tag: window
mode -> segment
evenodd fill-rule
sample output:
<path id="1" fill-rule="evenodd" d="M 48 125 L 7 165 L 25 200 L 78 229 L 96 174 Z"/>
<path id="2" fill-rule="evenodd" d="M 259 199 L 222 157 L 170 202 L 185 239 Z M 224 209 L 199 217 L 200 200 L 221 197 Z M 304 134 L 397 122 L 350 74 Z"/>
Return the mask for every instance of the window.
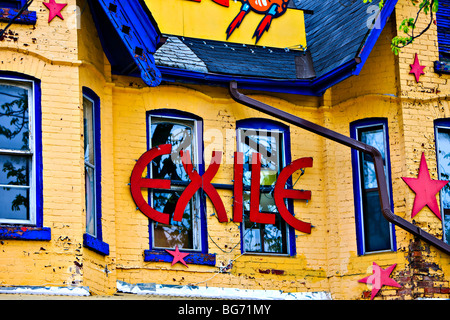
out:
<path id="1" fill-rule="evenodd" d="M 194 115 L 182 112 L 170 110 L 157 110 L 149 113 L 148 117 L 149 129 L 149 149 L 161 145 L 172 144 L 172 154 L 156 157 L 149 167 L 150 177 L 154 179 L 164 179 L 171 180 L 171 190 L 152 190 L 149 194 L 149 202 L 155 210 L 172 215 L 179 198 L 190 181 L 182 163 L 180 155 L 181 150 L 189 152 L 194 168 L 201 176 L 204 172 L 202 148 L 202 120 Z M 158 251 L 165 251 L 165 249 L 173 249 L 177 246 L 181 251 L 204 253 L 208 252 L 205 213 L 205 197 L 200 190 L 193 197 L 185 209 L 182 221 L 178 223 L 171 218 L 169 225 L 150 221 L 150 242 L 151 250 Z"/>
<path id="2" fill-rule="evenodd" d="M 381 206 L 378 191 L 378 186 L 375 173 L 374 161 L 370 155 L 352 150 L 352 159 L 354 182 L 356 223 L 358 247 L 358 253 L 361 255 L 374 252 L 387 251 L 396 251 L 395 245 L 394 226 L 389 223 L 384 217 L 381 211 Z M 382 155 L 385 167 L 385 172 L 392 204 L 391 182 L 390 169 L 390 162 L 387 121 L 384 119 L 371 119 L 369 120 L 359 121 L 351 124 L 351 134 L 353 138 L 378 149 Z"/>
<path id="3" fill-rule="evenodd" d="M 286 126 L 264 119 L 248 119 L 237 122 L 237 151 L 244 153 L 244 217 L 241 225 L 242 239 L 242 252 L 270 254 L 286 254 L 295 255 L 295 233 L 284 221 L 279 214 L 276 214 L 276 221 L 275 225 L 252 223 L 249 218 L 250 206 L 251 168 L 252 155 L 255 153 L 261 153 L 261 176 L 260 180 L 261 184 L 260 197 L 260 212 L 265 213 L 277 213 L 277 209 L 273 197 L 273 189 L 278 176 L 282 169 L 290 162 L 289 141 L 289 130 Z M 292 201 L 287 205 L 292 213 Z"/>
<path id="4" fill-rule="evenodd" d="M 439 73 L 450 73 L 450 0 L 439 0 L 439 9 L 436 15 L 437 30 L 438 34 L 439 56 L 439 61 L 435 61 L 435 71 Z"/>
<path id="5" fill-rule="evenodd" d="M 50 229 L 43 228 L 42 187 L 42 160 L 40 89 L 38 80 L 12 75 L 0 76 L 0 202 L 1 206 L 0 215 L 0 239 L 45 240 L 50 240 Z"/>
<path id="6" fill-rule="evenodd" d="M 25 0 L 9 0 L 5 1 L 0 1 L 0 8 L 9 8 L 18 9 L 22 8 L 22 6 L 26 4 L 27 1 Z"/>
<path id="7" fill-rule="evenodd" d="M 438 168 L 438 179 L 443 180 L 450 180 L 450 119 L 435 120 L 435 123 L 436 151 Z M 448 184 L 440 191 L 441 213 L 443 224 L 443 237 L 445 242 L 450 244 L 450 188 Z"/>
<path id="8" fill-rule="evenodd" d="M 100 99 L 93 91 L 87 88 L 83 88 L 83 99 L 84 155 L 85 183 L 85 203 L 86 225 L 86 232 L 84 236 L 84 245 L 103 255 L 109 255 L 109 245 L 102 241 L 101 196 L 101 151 L 100 118 Z"/>

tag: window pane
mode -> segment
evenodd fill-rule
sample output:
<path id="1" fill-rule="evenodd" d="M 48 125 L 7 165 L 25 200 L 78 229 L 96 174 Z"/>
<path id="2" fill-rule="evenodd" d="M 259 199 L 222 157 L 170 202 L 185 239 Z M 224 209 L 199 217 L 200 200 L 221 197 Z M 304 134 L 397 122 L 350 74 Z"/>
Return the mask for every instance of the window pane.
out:
<path id="1" fill-rule="evenodd" d="M 86 214 L 86 232 L 91 235 L 95 237 L 96 235 L 96 218 L 95 195 L 95 170 L 89 167 L 85 167 L 85 192 Z"/>
<path id="2" fill-rule="evenodd" d="M 385 157 L 385 148 L 384 131 L 382 126 L 377 129 L 369 130 L 365 131 L 361 131 L 360 137 L 360 141 L 376 148 L 380 151 L 384 161 Z M 375 170 L 374 162 L 371 156 L 363 153 L 363 162 L 364 186 L 366 189 L 377 188 L 377 184 Z"/>
<path id="3" fill-rule="evenodd" d="M 85 97 L 84 97 L 83 101 L 84 115 L 84 146 L 85 162 L 94 166 L 95 164 L 95 151 L 94 128 L 93 106 L 93 102 Z"/>
<path id="4" fill-rule="evenodd" d="M 0 211 L 0 219 L 17 220 L 29 220 L 29 188 L 16 188 L 0 187 L 0 204 L 2 208 Z"/>
<path id="5" fill-rule="evenodd" d="M 284 223 L 281 227 L 281 221 L 277 221 L 276 225 L 264 225 L 264 248 L 265 252 L 278 253 L 285 252 L 286 249 L 282 247 L 285 243 L 284 239 L 285 233 L 283 231 Z"/>
<path id="6" fill-rule="evenodd" d="M 158 157 L 152 162 L 152 177 L 155 179 L 166 179 L 184 181 L 189 181 L 189 177 L 185 171 L 179 154 L 181 150 L 185 151 L 189 151 L 192 163 L 195 165 L 193 148 L 193 132 L 194 126 L 192 121 L 178 121 L 175 123 L 162 120 L 156 118 L 152 118 L 151 132 L 152 138 L 152 145 L 153 147 L 165 144 L 172 144 L 172 154 Z"/>
<path id="7" fill-rule="evenodd" d="M 251 182 L 251 170 L 250 170 L 253 153 L 261 153 L 261 185 L 266 186 L 274 185 L 279 169 L 280 155 L 279 148 L 281 140 L 281 133 L 272 133 L 267 131 L 245 130 L 241 130 L 241 147 L 244 154 L 244 185 L 250 186 Z"/>
<path id="8" fill-rule="evenodd" d="M 29 90 L 21 87 L 3 83 L 0 83 L 0 149 L 25 150 L 29 150 L 29 129 L 28 108 Z"/>
<path id="9" fill-rule="evenodd" d="M 367 191 L 363 193 L 364 226 L 365 248 L 367 252 L 379 251 L 389 249 L 391 248 L 390 239 L 390 228 L 389 223 L 382 214 L 380 202 L 378 193 L 378 189 L 371 191 Z"/>
<path id="10" fill-rule="evenodd" d="M 10 155 L 0 155 L 0 185 L 11 185 L 30 186 L 31 161 L 31 157 Z"/>
<path id="11" fill-rule="evenodd" d="M 244 248 L 246 252 L 262 252 L 261 243 L 261 233 L 260 226 L 257 224 L 250 222 L 247 215 L 244 215 L 244 241 Z"/>
<path id="12" fill-rule="evenodd" d="M 194 244 L 193 223 L 193 201 L 191 200 L 184 212 L 183 218 L 181 222 L 176 222 L 171 219 L 170 221 L 170 225 L 166 225 L 161 223 L 153 223 L 153 228 L 154 246 L 160 248 L 173 248 L 177 246 L 181 249 L 197 249 Z M 172 215 L 174 213 L 175 207 L 182 192 L 153 192 L 153 208 L 160 212 L 167 213 Z"/>
<path id="13" fill-rule="evenodd" d="M 438 149 L 437 156 L 438 160 L 438 164 L 439 180 L 450 180 L 450 129 L 443 128 L 439 128 L 438 131 L 437 143 Z M 441 209 L 442 213 L 444 232 L 444 238 L 447 243 L 450 243 L 450 188 L 448 184 L 441 190 L 440 195 L 442 207 Z"/>

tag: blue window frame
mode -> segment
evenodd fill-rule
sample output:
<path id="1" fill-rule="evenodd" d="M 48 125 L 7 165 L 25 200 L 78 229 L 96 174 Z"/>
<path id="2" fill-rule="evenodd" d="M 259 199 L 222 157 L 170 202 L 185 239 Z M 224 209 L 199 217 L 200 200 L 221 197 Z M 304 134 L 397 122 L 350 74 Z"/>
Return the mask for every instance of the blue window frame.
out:
<path id="1" fill-rule="evenodd" d="M 40 81 L 31 77 L 14 73 L 0 73 L 0 164 L 2 168 L 0 176 L 0 203 L 2 208 L 0 212 L 0 239 L 41 240 L 51 240 L 51 229 L 43 227 L 43 196 L 42 165 L 42 144 L 41 99 Z"/>
<path id="2" fill-rule="evenodd" d="M 439 9 L 436 15 L 436 20 L 438 36 L 439 54 L 439 61 L 435 61 L 435 71 L 439 73 L 450 73 L 450 0 L 439 0 Z"/>
<path id="3" fill-rule="evenodd" d="M 83 86 L 83 101 L 84 155 L 85 181 L 85 203 L 86 225 L 86 232 L 84 235 L 84 246 L 102 255 L 109 255 L 109 245 L 103 241 L 102 224 L 102 203 L 101 168 L 101 125 L 100 98 L 89 88 Z"/>
<path id="4" fill-rule="evenodd" d="M 177 202 L 190 180 L 181 162 L 179 154 L 181 150 L 189 151 L 195 169 L 202 175 L 205 170 L 203 160 L 203 120 L 197 116 L 189 113 L 174 110 L 158 109 L 147 113 L 147 125 L 148 149 L 165 144 L 172 144 L 172 154 L 158 157 L 149 166 L 148 171 L 151 178 L 171 180 L 171 190 L 150 190 L 149 195 L 149 202 L 156 211 L 173 214 Z M 184 260 L 192 264 L 215 265 L 215 255 L 208 254 L 205 195 L 199 190 L 186 207 L 182 222 L 176 222 L 171 219 L 170 225 L 166 225 L 149 220 L 149 243 L 150 249 L 145 251 L 145 261 L 158 261 L 171 262 L 174 257 L 165 251 L 172 250 L 177 246 L 183 252 L 190 253 Z"/>
<path id="5" fill-rule="evenodd" d="M 273 189 L 277 178 L 282 169 L 291 162 L 290 143 L 290 132 L 288 126 L 271 120 L 259 118 L 244 119 L 237 122 L 237 151 L 244 153 L 244 202 L 243 222 L 241 226 L 241 251 L 246 253 L 267 254 L 296 255 L 295 230 L 286 224 L 279 214 L 276 214 L 276 225 L 267 225 L 254 223 L 249 221 L 251 173 L 251 159 L 253 153 L 261 153 L 261 184 L 260 207 L 262 213 L 278 213 L 273 198 Z M 293 200 L 288 200 L 286 206 L 293 215 Z M 288 181 L 288 187 L 292 187 L 292 177 Z"/>
<path id="6" fill-rule="evenodd" d="M 353 149 L 352 154 L 353 177 L 356 227 L 358 250 L 358 255 L 363 255 L 369 253 L 388 251 L 396 251 L 395 227 L 386 220 L 382 214 L 374 165 L 372 157 L 368 155 Z M 393 203 L 390 158 L 388 125 L 387 120 L 383 118 L 374 118 L 354 122 L 350 124 L 351 137 L 374 147 L 380 151 L 383 157 L 386 177 L 393 212 Z"/>
<path id="7" fill-rule="evenodd" d="M 435 127 L 436 153 L 438 169 L 439 180 L 450 180 L 450 119 L 439 119 L 434 121 Z M 445 242 L 450 244 L 450 188 L 448 184 L 440 191 L 440 204 L 443 227 L 443 239 Z"/>

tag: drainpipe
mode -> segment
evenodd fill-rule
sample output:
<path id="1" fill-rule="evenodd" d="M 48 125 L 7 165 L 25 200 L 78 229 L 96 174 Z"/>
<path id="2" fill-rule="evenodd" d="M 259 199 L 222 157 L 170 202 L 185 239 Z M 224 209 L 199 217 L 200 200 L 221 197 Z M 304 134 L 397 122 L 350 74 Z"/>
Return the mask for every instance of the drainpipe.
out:
<path id="1" fill-rule="evenodd" d="M 291 124 L 346 146 L 367 154 L 371 155 L 374 161 L 382 212 L 383 216 L 390 222 L 399 227 L 414 235 L 433 246 L 439 249 L 450 256 L 450 245 L 430 234 L 406 220 L 396 215 L 392 212 L 390 202 L 384 168 L 382 156 L 379 150 L 371 146 L 303 119 L 291 114 L 253 99 L 239 92 L 237 86 L 237 81 L 230 82 L 229 90 L 233 99 L 237 102 Z"/>

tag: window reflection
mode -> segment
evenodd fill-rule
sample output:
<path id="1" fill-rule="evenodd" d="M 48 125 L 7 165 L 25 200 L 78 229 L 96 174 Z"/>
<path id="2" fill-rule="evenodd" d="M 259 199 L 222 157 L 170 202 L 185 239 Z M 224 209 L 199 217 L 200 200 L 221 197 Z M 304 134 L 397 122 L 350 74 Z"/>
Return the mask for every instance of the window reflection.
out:
<path id="1" fill-rule="evenodd" d="M 188 175 L 185 170 L 180 157 L 180 151 L 189 151 L 192 163 L 196 168 L 196 147 L 194 143 L 195 122 L 188 120 L 158 117 L 150 117 L 151 121 L 150 131 L 151 135 L 151 146 L 154 147 L 161 145 L 168 144 L 172 145 L 172 153 L 169 155 L 163 155 L 154 159 L 151 165 L 151 177 L 154 179 L 165 179 L 173 181 L 171 190 L 166 192 L 156 191 L 152 191 L 152 196 L 153 208 L 157 211 L 173 215 L 177 203 L 186 185 L 190 180 Z M 181 222 L 176 222 L 171 218 L 169 225 L 152 222 L 153 234 L 153 246 L 156 248 L 174 248 L 177 246 L 181 249 L 196 250 L 200 250 L 200 242 L 198 238 L 200 225 L 200 213 L 198 201 L 197 193 L 190 201 L 186 208 Z"/>
<path id="2" fill-rule="evenodd" d="M 282 145 L 283 141 L 283 134 L 277 131 L 257 130 L 247 130 L 241 129 L 239 132 L 240 139 L 239 150 L 244 153 L 244 187 L 250 187 L 251 183 L 251 165 L 253 153 L 261 153 L 261 176 L 260 180 L 261 186 L 260 204 L 259 211 L 265 213 L 277 213 L 277 208 L 273 198 L 273 189 L 278 175 L 284 165 Z M 243 195 L 244 219 L 244 250 L 247 252 L 272 253 L 287 253 L 286 225 L 283 219 L 277 214 L 275 225 L 267 225 L 254 223 L 249 220 L 250 202 L 250 191 L 245 191 Z"/>

